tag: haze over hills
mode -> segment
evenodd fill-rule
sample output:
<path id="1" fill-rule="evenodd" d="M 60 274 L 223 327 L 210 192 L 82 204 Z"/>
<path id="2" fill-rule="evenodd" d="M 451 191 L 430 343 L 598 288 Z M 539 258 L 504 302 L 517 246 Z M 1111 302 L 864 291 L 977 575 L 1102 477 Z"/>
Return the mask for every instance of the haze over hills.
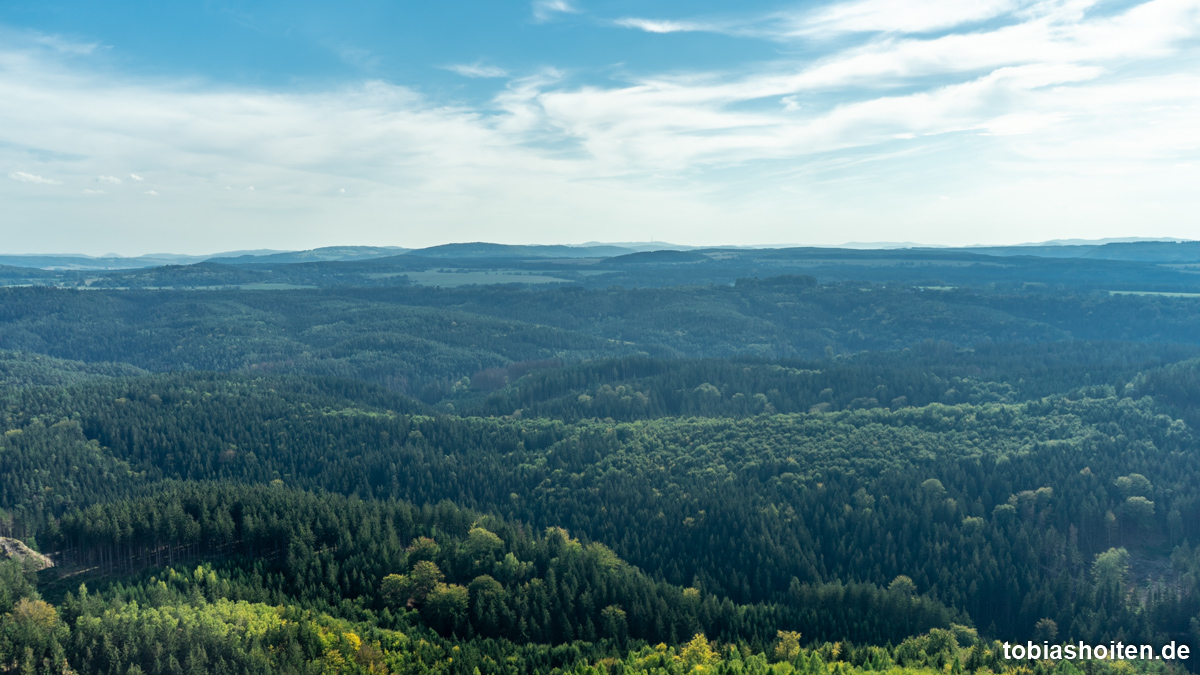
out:
<path id="1" fill-rule="evenodd" d="M 480 242 L 449 244 L 414 250 L 391 247 L 345 246 L 286 252 L 253 252 L 197 258 L 181 256 L 87 259 L 65 256 L 0 256 L 0 285 L 43 285 L 82 288 L 274 289 L 361 286 L 448 286 L 501 284 L 654 287 L 676 285 L 731 284 L 742 278 L 759 278 L 784 274 L 809 275 L 821 283 L 848 281 L 909 284 L 930 287 L 997 285 L 1014 289 L 1030 282 L 1079 289 L 1131 292 L 1200 293 L 1200 242 L 1139 241 L 1088 244 L 953 248 L 685 247 L 656 248 L 616 246 L 510 245 Z"/>
<path id="2" fill-rule="evenodd" d="M 634 249 L 613 245 L 590 245 L 576 246 L 554 245 L 509 245 L 480 242 L 447 244 L 409 251 L 407 255 L 437 258 L 452 258 L 456 259 L 497 257 L 514 258 L 524 257 L 545 258 L 605 258 L 632 253 Z"/>
<path id="3" fill-rule="evenodd" d="M 300 251 L 287 251 L 266 249 L 223 252 L 210 255 L 195 255 L 163 253 L 128 257 L 118 255 L 90 256 L 75 254 L 0 254 L 0 265 L 51 270 L 120 270 L 211 262 L 232 265 L 356 261 L 404 255 L 443 259 L 526 258 L 610 258 L 633 253 L 655 251 L 752 251 L 817 249 L 831 251 L 920 251 L 957 252 L 999 256 L 1029 256 L 1059 258 L 1083 258 L 1159 262 L 1200 262 L 1200 242 L 1169 239 L 1125 238 L 1096 240 L 1064 240 L 1003 246 L 950 247 L 925 245 L 912 242 L 852 242 L 839 246 L 808 247 L 799 245 L 780 245 L 702 247 L 659 242 L 588 243 L 577 245 L 515 245 L 480 242 L 444 244 L 420 249 L 412 249 L 395 246 L 332 246 Z"/>
<path id="4" fill-rule="evenodd" d="M 231 264 L 260 263 L 290 263 L 362 260 L 400 254 L 411 250 L 400 247 L 389 246 L 385 247 L 363 246 L 333 246 L 301 251 L 283 251 L 262 253 L 248 252 L 238 252 L 218 254 L 204 258 L 201 262 L 213 262 Z"/>
<path id="5" fill-rule="evenodd" d="M 1020 244 L 1022 246 L 1064 246 L 1087 245 L 1099 245 L 1111 243 L 1165 242 L 1181 242 L 1194 240 L 1175 237 L 1112 237 L 1097 239 L 1058 239 Z"/>
<path id="6" fill-rule="evenodd" d="M 229 251 L 210 255 L 154 254 L 127 257 L 118 255 L 92 256 L 73 254 L 0 254 L 0 265 L 60 270 L 98 270 L 133 269 L 169 265 L 185 265 L 210 261 L 233 262 L 293 262 L 361 259 L 376 256 L 397 254 L 409 250 L 398 247 L 349 246 L 345 247 L 328 247 L 304 251 L 290 251 L 266 249 Z"/>

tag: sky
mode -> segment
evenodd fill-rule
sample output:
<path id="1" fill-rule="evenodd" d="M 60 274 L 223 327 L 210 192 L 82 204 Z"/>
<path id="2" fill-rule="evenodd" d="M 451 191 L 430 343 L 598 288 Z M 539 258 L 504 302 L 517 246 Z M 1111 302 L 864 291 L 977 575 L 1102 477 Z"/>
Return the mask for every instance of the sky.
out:
<path id="1" fill-rule="evenodd" d="M 1200 0 L 849 0 L 829 2 L 627 0 L 257 1 L 6 0 L 0 4 L 0 253 L 203 253 L 252 248 L 301 249 L 333 245 L 421 246 L 467 241 L 576 244 L 590 241 L 664 241 L 696 245 L 830 245 L 846 242 L 903 241 L 942 245 L 1007 244 L 1065 238 L 1166 237 L 1200 239 Z"/>

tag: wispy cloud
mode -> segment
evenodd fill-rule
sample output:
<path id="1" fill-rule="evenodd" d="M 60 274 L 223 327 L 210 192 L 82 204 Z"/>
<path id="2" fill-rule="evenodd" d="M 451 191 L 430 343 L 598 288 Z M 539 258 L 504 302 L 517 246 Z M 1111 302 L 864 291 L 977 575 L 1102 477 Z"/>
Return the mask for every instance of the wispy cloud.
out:
<path id="1" fill-rule="evenodd" d="M 849 2 L 836 3 L 801 13 L 780 16 L 786 33 L 793 36 L 819 37 L 845 33 L 928 33 L 991 20 L 1034 5 L 1067 5 L 1080 3 L 1070 2 L 1024 0 L 920 0 L 853 0 Z"/>
<path id="2" fill-rule="evenodd" d="M 117 177 L 109 175 L 100 175 L 95 179 L 99 182 L 114 184 L 118 184 L 118 185 L 122 183 L 121 179 Z"/>
<path id="3" fill-rule="evenodd" d="M 99 44 L 68 40 L 58 36 L 41 33 L 27 33 L 22 35 L 21 39 L 61 54 L 80 56 L 92 55 L 100 48 Z"/>
<path id="4" fill-rule="evenodd" d="M 614 20 L 613 25 L 658 33 L 701 31 L 792 43 L 798 41 L 809 43 L 841 40 L 856 35 L 895 37 L 927 35 L 954 30 L 979 30 L 995 23 L 1018 23 L 1046 17 L 1080 19 L 1088 9 L 1103 0 L 977 0 L 970 2 L 955 0 L 851 0 L 821 4 L 800 10 L 786 10 L 757 15 L 727 15 L 716 18 L 650 19 L 632 17 Z"/>
<path id="5" fill-rule="evenodd" d="M 508 72 L 501 68 L 476 62 L 472 64 L 458 64 L 447 66 L 446 69 L 456 73 L 465 77 L 474 78 L 500 78 L 508 76 Z"/>
<path id="6" fill-rule="evenodd" d="M 52 185 L 61 185 L 61 181 L 42 177 L 42 176 L 19 171 L 8 173 L 10 179 L 21 182 Z"/>
<path id="7" fill-rule="evenodd" d="M 94 195 L 105 194 L 105 190 L 84 189 L 81 193 L 88 195 Z"/>
<path id="8" fill-rule="evenodd" d="M 549 21 L 562 14 L 573 14 L 581 12 L 575 4 L 569 0 L 533 0 L 531 7 L 534 19 L 540 22 Z"/>
<path id="9" fill-rule="evenodd" d="M 145 181 L 143 180 L 145 179 L 137 174 L 130 174 L 130 179 L 136 182 L 140 182 Z"/>
<path id="10" fill-rule="evenodd" d="M 335 45 L 332 48 L 344 62 L 354 67 L 364 71 L 371 72 L 377 70 L 382 63 L 382 59 L 376 54 L 364 49 L 356 47 L 341 45 Z"/>
<path id="11" fill-rule="evenodd" d="M 614 23 L 619 26 L 641 30 L 646 32 L 663 34 L 667 33 L 684 32 L 709 31 L 718 30 L 717 27 L 695 22 L 688 21 L 660 20 L 630 17 L 616 20 Z"/>

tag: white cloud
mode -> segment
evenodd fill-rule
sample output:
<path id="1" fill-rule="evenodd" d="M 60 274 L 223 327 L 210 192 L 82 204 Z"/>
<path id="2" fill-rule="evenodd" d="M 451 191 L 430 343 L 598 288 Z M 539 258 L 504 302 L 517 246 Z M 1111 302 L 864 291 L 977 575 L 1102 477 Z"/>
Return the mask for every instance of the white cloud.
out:
<path id="1" fill-rule="evenodd" d="M 446 67 L 447 69 L 460 75 L 472 78 L 499 78 L 508 76 L 507 71 L 498 67 L 486 65 L 477 62 L 473 64 L 457 64 Z"/>
<path id="2" fill-rule="evenodd" d="M 144 195 L 145 194 L 154 196 L 158 196 L 158 192 L 154 190 L 148 190 L 150 191 L 145 191 Z"/>
<path id="3" fill-rule="evenodd" d="M 145 179 L 137 174 L 130 174 L 130 179 L 136 182 L 140 182 L 145 181 L 143 180 Z"/>
<path id="4" fill-rule="evenodd" d="M 542 22 L 551 20 L 561 14 L 568 14 L 579 13 L 580 10 L 569 0 L 533 0 L 531 7 L 535 20 Z"/>
<path id="5" fill-rule="evenodd" d="M 1096 237 L 1128 227 L 1142 198 L 1175 206 L 1165 224 L 1187 228 L 1199 204 L 1193 173 L 1175 167 L 1195 160 L 1200 141 L 1200 0 L 1149 0 L 1118 12 L 1085 14 L 1073 0 L 1017 4 L 988 0 L 939 19 L 931 14 L 897 19 L 896 30 L 875 30 L 898 5 L 878 0 L 830 7 L 789 28 L 821 25 L 843 37 L 822 46 L 819 58 L 780 56 L 775 62 L 714 71 L 679 72 L 582 85 L 552 69 L 509 79 L 501 93 L 482 106 L 450 105 L 401 86 L 371 80 L 330 90 L 274 91 L 117 77 L 39 52 L 0 49 L 0 162 L 81 183 L 118 166 L 138 166 L 173 196 L 105 217 L 124 228 L 127 219 L 145 218 L 142 241 L 193 237 L 199 250 L 218 238 L 245 245 L 288 246 L 304 235 L 340 238 L 367 231 L 397 244 L 435 243 L 453 238 L 563 241 L 568 220 L 580 228 L 606 228 L 613 238 L 636 238 L 649 225 L 699 243 L 731 240 L 729 223 L 754 223 L 734 233 L 751 241 L 806 241 L 830 231 L 845 239 L 896 239 L 869 233 L 906 223 L 933 228 L 904 238 L 951 241 L 965 236 L 961 222 L 997 223 L 999 235 L 1031 239 L 1000 222 L 1003 217 L 1029 228 L 1089 227 Z M 70 200 L 49 205 L 29 197 L 27 222 L 44 221 L 47 209 L 71 222 Z M 1049 221 L 1040 206 L 1074 200 L 1082 204 L 1076 220 Z M 80 158 L 29 165 L 17 145 Z M 136 197 L 118 192 L 91 205 L 88 216 Z M 626 26 L 640 30 L 701 25 L 682 21 Z M 478 63 L 449 68 L 464 75 L 491 75 Z M 327 200 L 331 184 L 352 193 L 354 200 Z M 13 180 L 50 182 L 31 173 L 12 173 Z M 798 233 L 798 222 L 822 224 Z M 271 185 L 250 195 L 248 185 Z M 984 15 L 1005 17 L 991 26 Z"/>
<path id="6" fill-rule="evenodd" d="M 122 183 L 121 179 L 114 176 L 100 175 L 95 179 L 99 182 L 103 182 L 113 184 L 120 184 Z"/>
<path id="7" fill-rule="evenodd" d="M 61 181 L 45 178 L 41 176 L 19 171 L 8 173 L 10 179 L 21 182 L 54 185 L 60 185 Z"/>
<path id="8" fill-rule="evenodd" d="M 769 158 L 782 159 L 882 143 L 903 134 L 941 134 L 966 131 L 1004 133 L 1020 131 L 1014 121 L 1004 124 L 1009 107 L 1027 106 L 1033 93 L 1047 85 L 1082 82 L 1097 77 L 1094 68 L 1037 64 L 999 69 L 980 78 L 915 93 L 867 98 L 813 111 L 805 116 L 772 111 L 729 110 L 727 105 L 787 91 L 773 88 L 779 84 L 754 80 L 711 87 L 675 82 L 649 82 L 617 91 L 593 89 L 541 92 L 536 96 L 550 122 L 580 140 L 595 158 L 614 171 L 683 169 L 701 164 L 723 165 Z"/>
<path id="9" fill-rule="evenodd" d="M 707 25 L 688 21 L 658 20 L 631 17 L 619 19 L 613 22 L 619 26 L 641 30 L 646 32 L 663 34 L 667 33 L 705 31 L 714 30 L 716 28 Z"/>
<path id="10" fill-rule="evenodd" d="M 544 89 L 527 93 L 524 102 L 535 101 L 550 125 L 578 139 L 596 156 L 617 166 L 680 169 L 701 162 L 727 163 L 803 155 L 842 148 L 867 146 L 904 134 L 928 135 L 967 131 L 1006 135 L 1034 133 L 1093 111 L 1044 91 L 1051 86 L 1075 88 L 1093 82 L 1092 91 L 1114 86 L 1109 67 L 1123 63 L 1178 54 L 1188 37 L 1200 35 L 1200 3 L 1195 0 L 1152 0 L 1118 15 L 1079 21 L 1073 8 L 1040 11 L 1024 22 L 983 31 L 921 39 L 886 39 L 844 49 L 790 73 L 778 65 L 776 71 L 733 77 L 716 75 L 649 78 L 623 88 Z M 785 108 L 778 112 L 746 105 L 771 97 Z M 917 91 L 903 95 L 891 94 L 899 86 L 912 86 Z M 1113 131 L 1124 126 L 1121 119 L 1110 119 Z M 937 77 L 934 88 L 920 80 Z M 1174 140 L 1163 136 L 1158 144 L 1173 144 Z M 846 92 L 833 99 L 828 92 Z M 1199 92 L 1188 99 L 1200 100 Z"/>
<path id="11" fill-rule="evenodd" d="M 379 56 L 361 48 L 346 46 L 333 46 L 334 50 L 344 62 L 361 70 L 370 72 L 375 70 L 381 65 L 382 60 Z"/>
<path id="12" fill-rule="evenodd" d="M 965 24 L 978 23 L 1006 15 L 1034 4 L 1035 0 L 854 0 L 832 4 L 797 16 L 787 17 L 783 23 L 790 24 L 789 34 L 808 36 L 829 36 L 841 33 L 923 33 L 948 29 Z"/>
<path id="13" fill-rule="evenodd" d="M 1079 22 L 1073 11 L 1043 12 L 1031 20 L 984 31 L 951 34 L 930 39 L 883 39 L 841 51 L 784 81 L 777 86 L 811 89 L 853 86 L 894 86 L 906 80 L 936 75 L 977 72 L 1013 65 L 1035 63 L 1118 63 L 1128 60 L 1165 56 L 1178 51 L 1180 44 L 1200 33 L 1200 3 L 1196 0 L 1151 0 L 1120 15 Z"/>
<path id="14" fill-rule="evenodd" d="M 68 40 L 58 36 L 43 34 L 32 34 L 26 33 L 20 37 L 28 40 L 37 45 L 61 54 L 77 56 L 86 56 L 92 54 L 101 46 L 95 43 L 84 43 Z"/>
<path id="15" fill-rule="evenodd" d="M 105 194 L 105 191 L 103 190 L 84 189 L 81 193 L 88 195 L 94 195 Z"/>
<path id="16" fill-rule="evenodd" d="M 913 0 L 851 0 L 822 4 L 809 9 L 777 12 L 755 16 L 726 16 L 715 19 L 698 20 L 627 18 L 615 20 L 614 25 L 658 33 L 697 31 L 721 33 L 737 36 L 763 38 L 788 42 L 839 39 L 855 34 L 918 35 L 965 27 L 978 27 L 992 21 L 1010 19 L 1028 19 L 1070 13 L 1077 18 L 1084 9 L 1100 0 Z"/>

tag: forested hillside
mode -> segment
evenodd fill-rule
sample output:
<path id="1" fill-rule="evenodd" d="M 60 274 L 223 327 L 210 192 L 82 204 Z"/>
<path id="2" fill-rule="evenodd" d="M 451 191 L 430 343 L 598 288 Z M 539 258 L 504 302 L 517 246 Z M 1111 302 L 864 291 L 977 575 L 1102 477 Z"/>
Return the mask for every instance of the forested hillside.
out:
<path id="1" fill-rule="evenodd" d="M 1175 672 L 1193 663 L 1005 661 L 998 642 L 1200 643 L 1200 299 L 1030 288 L 929 290 L 898 284 L 821 284 L 793 276 L 674 288 L 345 288 L 333 290 L 207 291 L 0 289 L 0 533 L 48 556 L 55 566 L 40 570 L 27 554 L 0 564 L 0 672 L 155 673 L 219 672 L 672 673 L 857 675 L 860 671 L 1061 673 Z"/>
<path id="2" fill-rule="evenodd" d="M 681 251 L 607 245 L 577 246 L 521 246 L 478 243 L 451 244 L 413 250 L 372 247 L 328 247 L 305 251 L 205 256 L 143 256 L 136 258 L 90 258 L 75 256 L 0 256 L 0 285 L 42 285 L 72 288 L 167 289 L 326 288 L 483 285 L 510 283 L 527 285 L 566 284 L 594 289 L 720 285 L 782 275 L 805 275 L 824 283 L 902 283 L 920 287 L 964 287 L 1019 290 L 1030 285 L 1081 291 L 1200 292 L 1200 279 L 1194 273 L 1200 257 L 1196 241 L 1158 241 L 1092 245 L 879 249 L 798 247 L 776 248 L 690 248 Z"/>
<path id="3" fill-rule="evenodd" d="M 332 291 L 68 291 L 32 288 L 0 289 L 0 347 L 87 362 L 122 362 L 153 371 L 238 371 L 339 376 L 371 381 L 432 403 L 451 395 L 460 380 L 483 373 L 482 388 L 490 388 L 489 371 L 506 368 L 500 379 L 558 362 L 568 365 L 605 357 L 815 359 L 864 351 L 901 350 L 924 341 L 947 342 L 957 347 L 1060 342 L 1070 340 L 1131 342 L 1165 345 L 1200 345 L 1200 317 L 1193 298 L 1038 292 L 926 291 L 904 286 L 818 285 L 806 277 L 782 277 L 725 286 L 654 289 L 523 289 L 509 286 L 474 289 L 351 289 Z M 1103 367 L 1106 359 L 1064 356 Z"/>

